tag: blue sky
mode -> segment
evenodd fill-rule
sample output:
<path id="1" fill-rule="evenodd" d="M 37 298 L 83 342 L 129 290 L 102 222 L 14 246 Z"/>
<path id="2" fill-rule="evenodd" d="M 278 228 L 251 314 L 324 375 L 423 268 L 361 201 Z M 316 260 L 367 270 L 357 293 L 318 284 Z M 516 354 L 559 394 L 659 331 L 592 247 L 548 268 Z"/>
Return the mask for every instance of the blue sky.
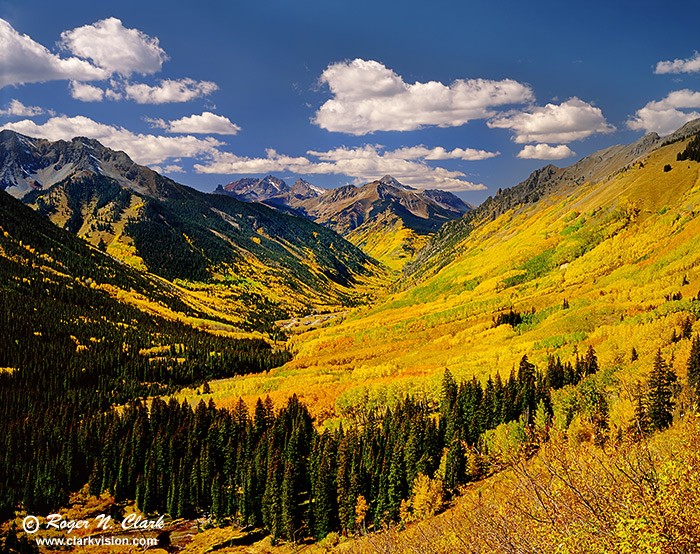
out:
<path id="1" fill-rule="evenodd" d="M 0 14 L 0 126 L 52 139 L 89 135 L 176 180 L 205 191 L 244 176 L 273 174 L 292 182 L 297 176 L 324 187 L 367 182 L 388 173 L 413 187 L 449 189 L 475 205 L 500 188 L 512 186 L 546 163 L 565 166 L 603 147 L 633 141 L 649 131 L 666 134 L 700 113 L 700 35 L 692 3 L 684 2 L 450 2 L 301 0 L 297 2 L 209 0 L 195 3 L 149 1 L 109 3 L 2 0 Z"/>

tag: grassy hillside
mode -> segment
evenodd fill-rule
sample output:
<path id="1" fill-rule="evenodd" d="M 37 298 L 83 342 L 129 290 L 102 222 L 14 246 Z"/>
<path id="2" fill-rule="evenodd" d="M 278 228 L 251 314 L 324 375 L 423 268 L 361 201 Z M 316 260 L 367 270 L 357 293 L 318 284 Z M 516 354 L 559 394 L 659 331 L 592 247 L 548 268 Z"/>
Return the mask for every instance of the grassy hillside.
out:
<path id="1" fill-rule="evenodd" d="M 595 347 L 602 367 L 619 368 L 617 378 L 629 385 L 647 372 L 658 347 L 681 369 L 687 358 L 688 341 L 671 342 L 688 316 L 694 322 L 700 309 L 696 296 L 700 290 L 700 252 L 696 239 L 700 229 L 697 213 L 700 200 L 700 164 L 692 161 L 677 162 L 677 154 L 685 148 L 687 140 L 664 146 L 609 178 L 558 190 L 536 203 L 512 209 L 492 220 L 481 221 L 456 247 L 460 254 L 434 275 L 414 283 L 370 307 L 361 308 L 349 314 L 341 324 L 312 331 L 292 340 L 296 358 L 264 379 L 245 379 L 213 386 L 213 399 L 225 404 L 240 395 L 249 398 L 268 393 L 279 402 L 296 391 L 322 420 L 391 403 L 407 393 L 436 400 L 442 371 L 448 367 L 457 380 L 476 377 L 483 381 L 498 371 L 505 378 L 525 353 L 541 370 L 550 354 L 572 361 L 576 351 L 583 353 L 589 345 Z M 494 325 L 499 313 L 512 309 L 523 315 L 518 325 Z"/>
<path id="2" fill-rule="evenodd" d="M 386 213 L 375 219 L 366 222 L 349 232 L 345 237 L 349 242 L 354 244 L 370 256 L 378 260 L 391 269 L 398 272 L 403 268 L 406 263 L 414 259 L 415 255 L 426 243 L 430 235 L 417 233 L 414 229 L 405 226 L 402 220 L 390 213 Z"/>

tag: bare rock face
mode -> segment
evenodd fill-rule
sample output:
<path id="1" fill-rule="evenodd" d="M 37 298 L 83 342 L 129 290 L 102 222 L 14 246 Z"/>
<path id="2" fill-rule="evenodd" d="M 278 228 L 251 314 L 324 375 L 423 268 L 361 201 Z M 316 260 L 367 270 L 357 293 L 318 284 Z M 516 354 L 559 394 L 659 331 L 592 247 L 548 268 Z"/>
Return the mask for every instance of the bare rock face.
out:
<path id="1" fill-rule="evenodd" d="M 359 187 L 348 185 L 328 190 L 317 187 L 300 178 L 290 188 L 282 180 L 269 176 L 262 179 L 244 178 L 216 189 L 215 193 L 232 195 L 241 200 L 263 202 L 273 207 L 290 210 L 304 215 L 342 234 L 347 234 L 366 222 L 375 219 L 383 214 L 391 213 L 403 220 L 405 226 L 421 233 L 432 233 L 445 222 L 459 217 L 472 208 L 452 193 L 436 190 L 419 190 L 401 183 L 389 175 Z"/>
<path id="2" fill-rule="evenodd" d="M 20 199 L 33 190 L 45 190 L 71 176 L 84 171 L 111 178 L 137 193 L 161 196 L 164 190 L 161 182 L 166 179 L 147 167 L 138 165 L 124 152 L 111 150 L 95 140 L 79 136 L 69 141 L 50 141 L 43 139 L 31 138 L 9 130 L 2 130 L 0 134 L 0 188 Z"/>

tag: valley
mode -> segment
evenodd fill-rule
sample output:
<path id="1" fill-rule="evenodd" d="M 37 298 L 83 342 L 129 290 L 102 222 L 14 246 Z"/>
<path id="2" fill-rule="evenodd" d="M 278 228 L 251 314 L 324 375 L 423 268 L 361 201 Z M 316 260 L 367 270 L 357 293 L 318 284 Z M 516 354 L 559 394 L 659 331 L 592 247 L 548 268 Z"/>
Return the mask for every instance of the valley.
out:
<path id="1" fill-rule="evenodd" d="M 391 177 L 325 192 L 301 181 L 290 187 L 278 178 L 248 179 L 208 195 L 165 178 L 94 142 L 79 139 L 54 143 L 2 131 L 2 186 L 19 199 L 0 191 L 0 285 L 3 291 L 3 333 L 0 351 L 2 417 L 6 425 L 2 514 L 6 531 L 28 513 L 64 508 L 77 492 L 117 509 L 169 516 L 189 523 L 203 517 L 207 528 L 184 548 L 284 552 L 303 542 L 311 550 L 376 552 L 376 541 L 391 541 L 391 551 L 410 551 L 428 526 L 479 529 L 473 544 L 497 544 L 499 499 L 509 497 L 511 487 L 546 489 L 547 470 L 620 454 L 586 474 L 592 483 L 602 470 L 615 488 L 614 465 L 638 455 L 646 442 L 661 453 L 654 472 L 678 480 L 667 446 L 698 440 L 693 418 L 700 373 L 700 253 L 696 238 L 700 233 L 700 119 L 665 137 L 649 134 L 632 144 L 609 147 L 564 168 L 548 165 L 475 207 L 451 206 L 449 197 L 407 188 Z M 527 532 L 546 545 L 548 528 L 561 540 L 586 518 L 535 527 L 509 513 L 514 530 L 499 534 L 517 543 Z M 30 424 L 26 415 L 67 422 L 63 434 L 41 425 L 31 430 L 47 446 L 38 453 L 21 439 Z M 622 517 L 648 522 L 648 515 L 609 509 L 604 545 L 620 545 Z M 660 371 L 672 376 L 665 419 L 652 409 Z M 448 530 L 441 533 L 439 552 L 460 547 Z M 465 515 L 475 504 L 484 516 L 478 527 Z M 578 530 L 569 552 L 590 540 Z M 631 506 L 642 505 L 632 489 L 624 489 Z M 652 540 L 664 534 L 654 524 L 645 527 Z M 555 503 L 541 510 L 565 510 Z"/>
<path id="2" fill-rule="evenodd" d="M 380 179 L 360 186 L 348 185 L 337 189 L 325 190 L 299 179 L 291 188 L 283 180 L 270 176 L 258 180 L 247 178 L 218 187 L 214 193 L 229 195 L 245 201 L 262 202 L 282 210 L 290 210 L 294 213 L 307 217 L 322 225 L 330 228 L 391 269 L 397 271 L 401 270 L 405 264 L 413 260 L 416 254 L 433 234 L 447 221 L 458 219 L 472 208 L 451 193 L 437 190 L 420 190 L 405 186 L 388 174 Z"/>
<path id="3" fill-rule="evenodd" d="M 678 333 L 686 316 L 694 317 L 700 284 L 694 238 L 700 231 L 697 222 L 699 165 L 675 162 L 678 152 L 684 149 L 688 139 L 655 149 L 637 159 L 623 158 L 609 176 L 580 186 L 569 182 L 534 202 L 517 205 L 492 219 L 488 211 L 461 240 L 439 246 L 438 257 L 451 252 L 448 264 L 441 259 L 436 270 L 433 259 L 397 283 L 384 298 L 350 313 L 342 322 L 289 339 L 295 359 L 273 372 L 272 380 L 249 379 L 212 388 L 212 397 L 218 404 L 268 393 L 279 402 L 295 390 L 318 417 L 341 420 L 360 409 L 369 410 L 399 401 L 404 395 L 439 402 L 442 374 L 447 367 L 458 380 L 492 378 L 497 370 L 504 379 L 524 354 L 541 369 L 552 355 L 569 361 L 592 345 L 603 367 L 620 367 L 618 377 L 627 388 L 637 380 L 643 367 L 649 367 L 657 348 L 667 345 L 672 332 Z M 512 309 L 523 316 L 519 325 L 494 325 L 497 316 Z M 687 357 L 687 346 L 671 344 L 680 371 Z M 628 405 L 619 415 L 622 422 L 632 408 Z M 670 172 L 662 171 L 667 162 L 675 168 Z M 633 346 L 639 358 L 629 360 Z"/>

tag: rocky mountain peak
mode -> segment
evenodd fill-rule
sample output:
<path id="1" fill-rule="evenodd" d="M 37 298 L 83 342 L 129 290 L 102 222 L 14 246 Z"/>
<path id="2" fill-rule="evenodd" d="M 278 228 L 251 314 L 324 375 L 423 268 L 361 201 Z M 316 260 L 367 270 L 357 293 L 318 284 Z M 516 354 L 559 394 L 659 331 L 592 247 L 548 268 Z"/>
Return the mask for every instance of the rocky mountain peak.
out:
<path id="1" fill-rule="evenodd" d="M 295 197 L 300 198 L 313 198 L 319 196 L 327 191 L 310 183 L 303 179 L 299 178 L 294 183 L 289 190 Z"/>
<path id="2" fill-rule="evenodd" d="M 401 183 L 390 175 L 386 175 L 377 181 L 384 185 L 391 186 L 399 189 L 408 190 L 416 190 L 415 188 L 405 185 Z"/>

